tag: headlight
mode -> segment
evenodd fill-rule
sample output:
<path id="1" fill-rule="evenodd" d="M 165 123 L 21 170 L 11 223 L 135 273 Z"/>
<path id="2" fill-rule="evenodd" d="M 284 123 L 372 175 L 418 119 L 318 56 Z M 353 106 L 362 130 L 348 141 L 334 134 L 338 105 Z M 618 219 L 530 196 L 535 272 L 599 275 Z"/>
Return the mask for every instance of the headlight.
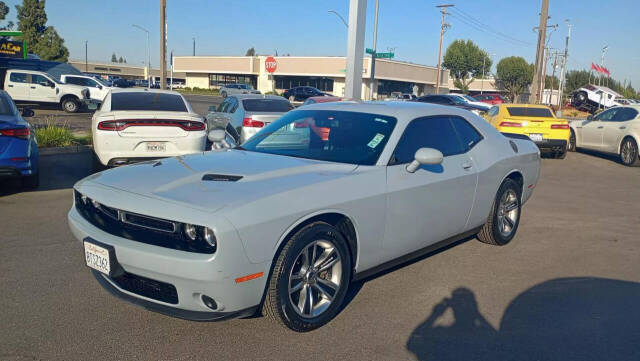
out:
<path id="1" fill-rule="evenodd" d="M 209 245 L 215 248 L 217 244 L 217 241 L 215 237 L 214 233 L 211 229 L 206 227 L 189 224 L 184 224 L 184 234 L 186 238 L 190 241 L 197 241 L 195 240 L 205 241 Z"/>
<path id="2" fill-rule="evenodd" d="M 184 228 L 184 232 L 188 239 L 192 241 L 195 241 L 197 237 L 197 231 L 196 226 L 189 224 L 185 224 Z"/>
<path id="3" fill-rule="evenodd" d="M 216 239 L 213 231 L 209 228 L 205 227 L 203 233 L 203 237 L 206 242 L 211 246 L 215 248 L 217 245 Z"/>

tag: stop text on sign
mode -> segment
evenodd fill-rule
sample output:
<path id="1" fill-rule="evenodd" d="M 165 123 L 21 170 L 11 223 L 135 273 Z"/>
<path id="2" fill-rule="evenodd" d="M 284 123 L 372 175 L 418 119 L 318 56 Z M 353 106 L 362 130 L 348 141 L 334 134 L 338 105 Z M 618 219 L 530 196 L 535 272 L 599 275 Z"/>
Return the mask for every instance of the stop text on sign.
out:
<path id="1" fill-rule="evenodd" d="M 265 61 L 265 68 L 267 72 L 272 73 L 276 71 L 277 67 L 277 62 L 275 58 L 271 56 L 269 56 Z"/>

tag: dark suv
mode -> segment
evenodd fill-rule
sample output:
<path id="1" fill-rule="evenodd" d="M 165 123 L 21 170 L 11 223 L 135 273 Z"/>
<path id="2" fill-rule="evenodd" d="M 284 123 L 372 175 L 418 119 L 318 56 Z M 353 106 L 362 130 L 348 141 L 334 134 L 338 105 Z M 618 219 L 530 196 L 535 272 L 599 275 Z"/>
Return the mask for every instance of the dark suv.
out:
<path id="1" fill-rule="evenodd" d="M 291 102 L 296 101 L 303 101 L 310 97 L 319 96 L 325 96 L 330 95 L 323 92 L 313 87 L 307 86 L 300 86 L 289 89 L 284 92 L 283 96 L 291 101 Z"/>
<path id="2" fill-rule="evenodd" d="M 416 101 L 421 102 L 453 106 L 459 108 L 471 111 L 479 115 L 487 110 L 485 108 L 468 103 L 456 96 L 446 95 L 428 95 L 417 98 Z"/>

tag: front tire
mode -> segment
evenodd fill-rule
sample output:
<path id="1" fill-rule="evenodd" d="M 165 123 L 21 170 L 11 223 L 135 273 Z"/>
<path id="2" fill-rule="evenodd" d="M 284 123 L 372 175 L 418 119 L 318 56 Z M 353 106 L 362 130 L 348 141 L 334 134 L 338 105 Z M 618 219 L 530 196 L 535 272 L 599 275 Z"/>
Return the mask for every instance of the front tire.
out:
<path id="1" fill-rule="evenodd" d="M 620 159 L 622 163 L 626 166 L 630 166 L 631 167 L 640 165 L 639 152 L 638 146 L 635 140 L 630 137 L 626 137 L 623 141 L 620 148 Z"/>
<path id="2" fill-rule="evenodd" d="M 313 330 L 327 323 L 336 316 L 342 306 L 351 277 L 351 259 L 346 240 L 333 226 L 324 222 L 314 222 L 302 228 L 289 238 L 277 258 L 270 278 L 263 308 L 264 313 L 271 319 L 283 326 L 298 332 L 305 332 Z"/>
<path id="3" fill-rule="evenodd" d="M 506 178 L 498 190 L 491 212 L 485 224 L 477 235 L 478 240 L 484 243 L 495 245 L 505 245 L 511 241 L 516 234 L 519 223 L 521 212 L 521 187 L 513 179 Z"/>
<path id="4" fill-rule="evenodd" d="M 63 110 L 69 113 L 74 113 L 78 112 L 79 108 L 77 101 L 71 98 L 67 98 L 62 101 L 61 105 Z"/>

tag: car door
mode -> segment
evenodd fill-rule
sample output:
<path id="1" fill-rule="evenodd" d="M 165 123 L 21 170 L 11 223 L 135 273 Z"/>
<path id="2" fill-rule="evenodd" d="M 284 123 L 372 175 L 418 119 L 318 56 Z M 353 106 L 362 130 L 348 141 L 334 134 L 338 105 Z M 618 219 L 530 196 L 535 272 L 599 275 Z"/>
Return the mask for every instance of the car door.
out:
<path id="1" fill-rule="evenodd" d="M 31 74 L 30 81 L 29 93 L 32 100 L 42 102 L 57 102 L 57 97 L 55 83 L 46 77 L 40 74 Z"/>
<path id="2" fill-rule="evenodd" d="M 464 146 L 454 128 L 452 119 L 457 117 L 446 115 L 415 118 L 407 127 L 396 147 L 387 170 L 387 204 L 384 249 L 390 259 L 406 254 L 463 232 L 474 200 L 477 181 L 477 175 L 469 151 L 474 144 L 469 147 Z M 414 155 L 417 150 L 424 147 L 439 149 L 444 155 L 442 165 L 422 166 L 414 173 L 409 173 L 406 169 L 407 165 L 414 160 Z"/>
<path id="3" fill-rule="evenodd" d="M 25 73 L 11 71 L 9 77 L 9 81 L 6 85 L 6 90 L 13 100 L 29 100 L 29 90 L 28 75 Z"/>
<path id="4" fill-rule="evenodd" d="M 601 151 L 602 147 L 604 128 L 604 122 L 611 120 L 619 110 L 616 108 L 605 110 L 605 111 L 597 115 L 590 120 L 583 122 L 582 126 L 578 126 L 581 135 L 579 146 L 582 147 Z"/>
<path id="5" fill-rule="evenodd" d="M 636 109 L 629 107 L 623 107 L 618 109 L 614 117 L 608 121 L 603 121 L 604 128 L 603 129 L 603 141 L 602 150 L 611 153 L 618 153 L 620 144 L 621 144 L 623 136 L 627 133 L 632 121 L 638 116 L 638 112 Z"/>

